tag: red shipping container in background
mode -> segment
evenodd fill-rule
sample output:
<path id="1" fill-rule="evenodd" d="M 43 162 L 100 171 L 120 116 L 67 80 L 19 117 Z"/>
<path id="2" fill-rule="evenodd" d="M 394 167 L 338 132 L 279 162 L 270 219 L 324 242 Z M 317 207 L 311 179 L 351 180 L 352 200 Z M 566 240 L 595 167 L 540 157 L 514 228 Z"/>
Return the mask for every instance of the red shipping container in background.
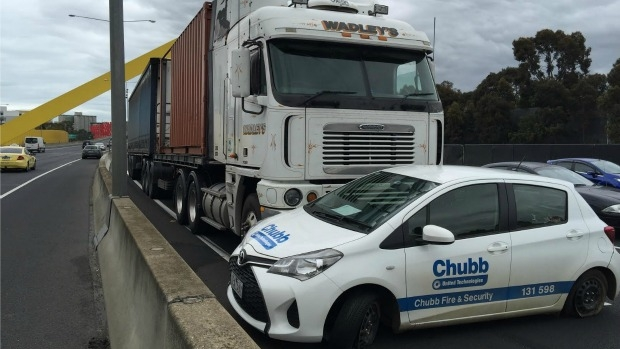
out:
<path id="1" fill-rule="evenodd" d="M 112 132 L 111 122 L 104 122 L 102 123 L 95 123 L 91 124 L 90 129 L 91 134 L 92 134 L 94 139 L 97 139 L 111 136 Z"/>

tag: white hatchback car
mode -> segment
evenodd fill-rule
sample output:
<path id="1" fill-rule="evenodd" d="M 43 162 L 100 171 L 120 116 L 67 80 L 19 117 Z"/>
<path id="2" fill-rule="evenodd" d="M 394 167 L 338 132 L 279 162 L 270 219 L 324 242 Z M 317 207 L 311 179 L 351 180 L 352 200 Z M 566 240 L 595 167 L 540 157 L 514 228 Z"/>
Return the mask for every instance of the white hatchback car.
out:
<path id="1" fill-rule="evenodd" d="M 373 173 L 356 180 L 299 209 L 263 220 L 253 227 L 233 253 L 230 260 L 231 281 L 226 294 L 235 311 L 247 322 L 272 338 L 298 342 L 326 342 L 333 348 L 365 347 L 373 342 L 381 321 L 397 332 L 408 329 L 543 313 L 559 312 L 580 317 L 596 315 L 601 311 L 607 298 L 614 299 L 619 294 L 620 256 L 613 246 L 615 230 L 602 222 L 570 183 L 540 176 L 465 166 L 414 166 L 393 168 Z"/>

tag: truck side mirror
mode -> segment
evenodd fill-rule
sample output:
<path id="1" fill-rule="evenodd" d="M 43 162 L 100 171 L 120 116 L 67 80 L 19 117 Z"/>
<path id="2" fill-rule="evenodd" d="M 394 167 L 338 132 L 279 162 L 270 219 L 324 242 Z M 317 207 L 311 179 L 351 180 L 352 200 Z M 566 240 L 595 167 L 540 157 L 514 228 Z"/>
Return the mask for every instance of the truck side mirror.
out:
<path id="1" fill-rule="evenodd" d="M 229 73 L 231 84 L 232 96 L 238 98 L 244 98 L 250 96 L 250 50 L 246 48 L 242 48 L 238 49 L 232 50 L 231 55 L 231 70 Z"/>

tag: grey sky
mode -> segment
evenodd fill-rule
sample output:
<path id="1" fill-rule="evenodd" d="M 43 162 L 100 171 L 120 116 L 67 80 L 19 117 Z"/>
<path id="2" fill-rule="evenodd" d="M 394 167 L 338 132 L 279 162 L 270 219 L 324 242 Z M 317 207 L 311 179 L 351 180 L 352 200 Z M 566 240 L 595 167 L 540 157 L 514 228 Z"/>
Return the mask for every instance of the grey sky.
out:
<path id="1" fill-rule="evenodd" d="M 390 7 L 390 17 L 407 21 L 419 30 L 425 31 L 431 40 L 435 39 L 437 82 L 450 81 L 461 91 L 471 91 L 490 73 L 517 64 L 512 55 L 512 41 L 521 37 L 532 37 L 541 29 L 562 30 L 568 34 L 579 30 L 586 37 L 586 46 L 591 47 L 592 72 L 607 74 L 620 55 L 620 0 L 577 1 L 573 0 L 375 0 Z M 0 4 L 0 104 L 8 104 L 8 110 L 32 109 L 56 97 L 109 70 L 109 26 L 107 22 L 68 17 L 69 14 L 108 19 L 109 2 L 104 0 L 2 0 Z M 124 0 L 124 20 L 153 19 L 156 23 L 141 22 L 124 24 L 126 61 L 132 59 L 178 36 L 201 7 L 202 0 Z M 110 121 L 110 97 L 108 92 L 66 113 L 71 114 L 76 111 L 98 116 L 98 121 Z M 433 36 L 433 21 L 436 17 L 436 32 Z M 131 91 L 134 85 L 130 82 L 128 86 Z"/>

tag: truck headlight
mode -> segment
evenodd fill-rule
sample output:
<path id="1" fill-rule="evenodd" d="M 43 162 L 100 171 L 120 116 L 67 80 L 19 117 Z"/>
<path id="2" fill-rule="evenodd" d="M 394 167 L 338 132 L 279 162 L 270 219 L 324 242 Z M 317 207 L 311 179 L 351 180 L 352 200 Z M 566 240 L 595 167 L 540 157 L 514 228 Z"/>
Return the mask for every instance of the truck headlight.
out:
<path id="1" fill-rule="evenodd" d="M 344 256 L 342 253 L 336 250 L 330 249 L 323 250 L 297 255 L 283 258 L 279 260 L 267 270 L 270 273 L 278 274 L 295 278 L 302 281 L 307 280 L 321 273 L 333 265 Z"/>
<path id="2" fill-rule="evenodd" d="M 286 191 L 284 195 L 284 200 L 287 205 L 292 206 L 296 206 L 301 202 L 302 198 L 302 194 L 300 190 L 294 188 Z"/>
<path id="3" fill-rule="evenodd" d="M 602 210 L 602 212 L 609 213 L 613 213 L 620 214 L 620 204 L 616 204 L 608 207 Z"/>

